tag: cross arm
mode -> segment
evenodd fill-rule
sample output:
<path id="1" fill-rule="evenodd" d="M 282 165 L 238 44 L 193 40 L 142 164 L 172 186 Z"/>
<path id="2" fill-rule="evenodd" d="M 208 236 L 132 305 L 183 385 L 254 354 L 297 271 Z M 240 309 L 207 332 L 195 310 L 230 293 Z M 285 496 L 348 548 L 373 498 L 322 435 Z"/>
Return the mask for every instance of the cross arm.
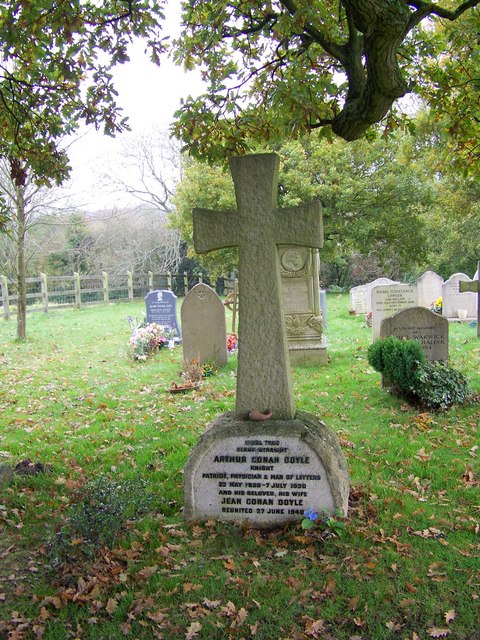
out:
<path id="1" fill-rule="evenodd" d="M 319 248 L 323 248 L 323 228 L 321 204 L 318 200 L 313 202 L 289 208 L 277 210 L 277 215 L 281 222 L 277 236 L 277 244 L 294 245 L 306 247 Z"/>
<path id="2" fill-rule="evenodd" d="M 238 245 L 237 219 L 239 215 L 234 211 L 229 211 L 221 212 L 197 208 L 193 212 L 193 238 L 195 251 L 200 254 L 209 252 L 213 250 L 236 246 Z"/>

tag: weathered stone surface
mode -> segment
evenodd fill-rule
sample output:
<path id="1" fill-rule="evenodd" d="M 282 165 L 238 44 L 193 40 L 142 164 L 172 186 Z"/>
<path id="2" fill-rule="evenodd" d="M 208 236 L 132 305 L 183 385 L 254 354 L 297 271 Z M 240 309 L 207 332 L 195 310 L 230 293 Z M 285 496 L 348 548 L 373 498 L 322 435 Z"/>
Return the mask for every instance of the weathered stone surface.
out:
<path id="1" fill-rule="evenodd" d="M 463 309 L 467 310 L 466 319 L 474 319 L 477 315 L 477 300 L 475 292 L 460 292 L 460 282 L 472 282 L 466 274 L 462 273 L 455 273 L 442 285 L 442 296 L 443 300 L 442 315 L 453 320 L 459 318 L 459 309 Z"/>
<path id="2" fill-rule="evenodd" d="M 448 345 L 449 325 L 448 320 L 438 314 L 423 307 L 419 306 L 402 310 L 390 317 L 383 320 L 381 324 L 380 337 L 384 338 L 392 335 L 401 338 L 416 340 L 422 344 L 427 360 L 431 362 L 435 361 L 448 359 Z"/>
<path id="3" fill-rule="evenodd" d="M 202 363 L 209 362 L 218 366 L 224 366 L 227 361 L 226 326 L 224 305 L 214 290 L 205 284 L 201 283 L 194 286 L 188 293 L 184 300 L 181 309 L 183 356 L 185 365 L 195 359 Z"/>
<path id="4" fill-rule="evenodd" d="M 374 341 L 380 337 L 380 327 L 383 319 L 394 314 L 402 309 L 417 306 L 417 291 L 415 285 L 397 284 L 391 285 L 377 286 L 372 289 L 372 336 Z"/>
<path id="5" fill-rule="evenodd" d="M 363 314 L 367 313 L 367 285 L 360 285 L 350 289 L 350 309 L 358 314 Z"/>
<path id="6" fill-rule="evenodd" d="M 442 296 L 442 287 L 444 279 L 433 271 L 426 271 L 416 280 L 418 300 L 418 305 L 430 309 L 433 302 Z"/>
<path id="7" fill-rule="evenodd" d="M 214 519 L 239 522 L 246 521 L 253 527 L 268 528 L 303 519 L 305 509 L 312 508 L 318 512 L 333 513 L 337 508 L 346 516 L 348 507 L 349 481 L 348 467 L 337 437 L 320 419 L 306 412 L 297 412 L 294 419 L 256 422 L 237 419 L 232 412 L 219 417 L 200 438 L 192 452 L 184 472 L 184 517 L 189 520 Z"/>
<path id="8" fill-rule="evenodd" d="M 324 324 L 320 304 L 319 277 L 319 261 L 318 250 L 303 247 L 289 246 L 281 246 L 279 250 L 279 257 L 284 311 L 289 353 L 291 364 L 325 364 L 327 360 L 327 347 L 324 335 Z"/>
<path id="9" fill-rule="evenodd" d="M 291 381 L 284 316 L 280 293 L 281 289 L 277 245 L 290 245 L 320 248 L 323 244 L 323 236 L 320 203 L 316 202 L 287 209 L 276 209 L 279 158 L 274 153 L 231 158 L 230 164 L 235 186 L 238 212 L 221 212 L 194 209 L 194 246 L 198 253 L 233 246 L 239 246 L 239 287 L 241 298 L 239 309 L 239 348 L 237 378 L 236 413 L 238 417 L 246 416 L 251 409 L 271 408 L 274 418 L 291 419 L 295 412 Z"/>
<path id="10" fill-rule="evenodd" d="M 182 339 L 177 317 L 177 297 L 171 290 L 156 290 L 149 292 L 145 298 L 146 310 L 146 319 L 147 323 L 156 323 L 165 327 L 175 330 L 178 340 Z"/>

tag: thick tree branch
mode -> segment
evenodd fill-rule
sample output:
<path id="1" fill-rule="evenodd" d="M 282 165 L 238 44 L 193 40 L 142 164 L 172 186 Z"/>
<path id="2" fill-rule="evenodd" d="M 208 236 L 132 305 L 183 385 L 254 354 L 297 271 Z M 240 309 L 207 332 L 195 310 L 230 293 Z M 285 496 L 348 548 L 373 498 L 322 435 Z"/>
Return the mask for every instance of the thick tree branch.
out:
<path id="1" fill-rule="evenodd" d="M 480 4 L 480 0 L 468 0 L 460 5 L 453 11 L 446 9 L 434 4 L 420 0 L 414 0 L 412 1 L 406 0 L 406 4 L 414 7 L 418 10 L 411 15 L 408 26 L 409 31 L 418 24 L 426 17 L 430 15 L 435 15 L 439 17 L 453 21 L 455 20 L 466 11 L 479 5 Z"/>
<path id="2" fill-rule="evenodd" d="M 306 23 L 303 27 L 304 33 L 308 35 L 311 41 L 318 43 L 326 52 L 341 63 L 346 64 L 345 53 L 343 47 L 333 41 L 324 33 L 310 23 Z M 298 7 L 293 0 L 281 0 L 280 4 L 287 10 L 293 18 L 298 10 Z"/>

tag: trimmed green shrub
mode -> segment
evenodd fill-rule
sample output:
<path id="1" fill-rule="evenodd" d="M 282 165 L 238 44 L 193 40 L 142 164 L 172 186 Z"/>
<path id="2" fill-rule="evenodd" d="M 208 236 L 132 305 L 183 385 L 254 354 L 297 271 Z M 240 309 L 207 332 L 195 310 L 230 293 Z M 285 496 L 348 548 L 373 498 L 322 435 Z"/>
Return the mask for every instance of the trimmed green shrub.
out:
<path id="1" fill-rule="evenodd" d="M 401 340 L 394 336 L 390 336 L 384 339 L 378 340 L 369 346 L 367 356 L 369 364 L 402 392 L 406 398 L 421 404 L 430 409 L 436 410 L 445 409 L 455 404 L 462 404 L 474 395 L 464 375 L 443 362 L 427 363 L 423 350 L 419 342 L 412 340 Z"/>
<path id="2" fill-rule="evenodd" d="M 395 384 L 403 391 L 408 393 L 416 381 L 417 372 L 419 368 L 426 364 L 426 358 L 422 347 L 419 342 L 412 340 L 401 340 L 394 336 L 390 336 L 386 338 L 375 342 L 369 347 L 367 356 L 370 364 L 373 368 L 381 373 Z"/>

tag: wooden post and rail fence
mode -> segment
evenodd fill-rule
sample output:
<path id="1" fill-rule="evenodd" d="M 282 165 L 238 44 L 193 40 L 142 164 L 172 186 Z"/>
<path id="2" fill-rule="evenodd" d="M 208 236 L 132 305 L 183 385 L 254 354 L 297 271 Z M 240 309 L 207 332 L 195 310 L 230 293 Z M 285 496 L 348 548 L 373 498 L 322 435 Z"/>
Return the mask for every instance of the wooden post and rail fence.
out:
<path id="1" fill-rule="evenodd" d="M 109 274 L 105 272 L 95 275 L 84 275 L 77 273 L 65 276 L 49 275 L 42 273 L 37 277 L 26 277 L 27 299 L 27 312 L 48 312 L 52 310 L 68 308 L 80 308 L 85 305 L 104 304 L 142 299 L 151 291 L 159 289 L 170 289 L 178 296 L 183 296 L 196 284 L 202 282 L 211 285 L 221 296 L 233 290 L 234 278 L 220 277 L 213 281 L 201 274 L 193 275 L 186 273 L 154 273 L 150 271 L 142 274 L 128 271 L 124 274 Z M 16 283 L 8 280 L 6 276 L 0 274 L 0 316 L 7 320 L 17 313 L 17 303 L 18 297 Z"/>

